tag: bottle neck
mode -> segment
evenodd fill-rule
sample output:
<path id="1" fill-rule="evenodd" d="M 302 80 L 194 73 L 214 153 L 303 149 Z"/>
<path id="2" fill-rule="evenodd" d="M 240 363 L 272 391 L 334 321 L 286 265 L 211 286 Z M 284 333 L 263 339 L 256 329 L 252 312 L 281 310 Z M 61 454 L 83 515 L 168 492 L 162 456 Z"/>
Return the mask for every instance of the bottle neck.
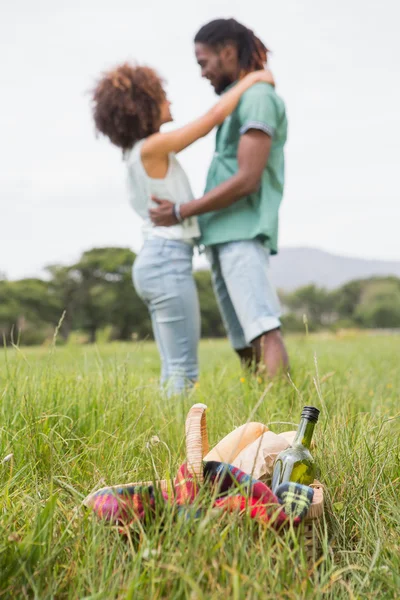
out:
<path id="1" fill-rule="evenodd" d="M 312 437 L 313 436 L 314 428 L 316 423 L 305 418 L 302 418 L 299 425 L 295 438 L 292 445 L 302 445 L 309 449 L 310 449 Z"/>

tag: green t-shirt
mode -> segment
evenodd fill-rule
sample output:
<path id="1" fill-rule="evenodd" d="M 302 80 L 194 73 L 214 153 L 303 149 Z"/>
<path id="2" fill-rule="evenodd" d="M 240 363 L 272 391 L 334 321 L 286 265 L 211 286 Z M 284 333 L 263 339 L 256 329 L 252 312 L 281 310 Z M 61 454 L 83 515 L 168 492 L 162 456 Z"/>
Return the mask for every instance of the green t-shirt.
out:
<path id="1" fill-rule="evenodd" d="M 227 208 L 207 213 L 198 217 L 202 234 L 201 243 L 207 246 L 232 241 L 253 239 L 258 238 L 270 248 L 272 254 L 277 253 L 278 222 L 278 213 L 283 194 L 284 180 L 284 155 L 283 150 L 287 135 L 287 122 L 284 103 L 276 93 L 273 86 L 262 82 L 255 84 L 244 93 L 235 111 L 218 128 L 216 138 L 216 151 L 208 172 L 205 192 L 209 191 L 235 174 L 238 170 L 237 151 L 241 135 L 251 129 L 260 129 L 273 138 L 270 154 L 262 175 L 260 189 L 255 193 L 244 197 Z"/>

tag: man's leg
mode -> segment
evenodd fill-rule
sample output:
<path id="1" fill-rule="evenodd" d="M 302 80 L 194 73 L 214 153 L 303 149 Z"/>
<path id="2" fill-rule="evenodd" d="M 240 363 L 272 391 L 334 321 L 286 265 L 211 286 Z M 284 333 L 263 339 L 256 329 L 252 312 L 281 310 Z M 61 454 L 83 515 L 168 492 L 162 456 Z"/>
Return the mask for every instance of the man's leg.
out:
<path id="1" fill-rule="evenodd" d="M 245 337 L 231 300 L 221 272 L 219 257 L 219 245 L 207 248 L 206 254 L 210 263 L 213 288 L 217 301 L 223 323 L 231 344 L 238 355 L 243 367 L 248 368 L 254 367 L 255 351 L 252 345 L 246 343 Z"/>
<path id="2" fill-rule="evenodd" d="M 242 367 L 255 371 L 256 365 L 257 367 L 256 352 L 255 348 L 252 344 L 251 346 L 240 349 L 235 350 L 239 357 Z"/>
<path id="3" fill-rule="evenodd" d="M 264 333 L 260 336 L 251 342 L 254 349 L 254 353 L 261 372 L 265 371 L 268 377 L 273 377 L 282 372 L 288 372 L 289 368 L 289 360 L 287 351 L 284 344 L 283 337 L 279 328 Z"/>
<path id="4" fill-rule="evenodd" d="M 221 245 L 219 255 L 221 273 L 236 314 L 244 332 L 246 343 L 252 346 L 256 362 L 268 376 L 273 377 L 280 371 L 287 371 L 289 363 L 280 328 L 280 304 L 274 288 L 269 278 L 268 267 L 269 251 L 257 240 L 233 242 Z"/>

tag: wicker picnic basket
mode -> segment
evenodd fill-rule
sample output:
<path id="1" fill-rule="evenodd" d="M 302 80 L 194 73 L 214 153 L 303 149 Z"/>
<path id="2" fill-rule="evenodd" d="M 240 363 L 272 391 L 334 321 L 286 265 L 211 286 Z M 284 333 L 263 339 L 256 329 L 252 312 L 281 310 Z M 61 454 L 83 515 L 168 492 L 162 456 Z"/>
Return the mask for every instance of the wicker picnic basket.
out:
<path id="1" fill-rule="evenodd" d="M 204 479 L 203 472 L 203 457 L 208 453 L 209 449 L 206 419 L 206 412 L 207 406 L 203 404 L 195 404 L 189 411 L 186 421 L 185 429 L 186 435 L 186 448 L 187 466 L 199 484 L 202 484 Z M 324 508 L 324 495 L 322 483 L 316 481 L 310 486 L 314 488 L 314 494 L 313 501 L 307 514 L 299 529 L 300 534 L 304 540 L 306 557 L 309 562 L 315 562 L 320 554 L 320 523 L 323 516 Z M 166 491 L 171 484 L 166 480 L 161 480 L 157 481 L 143 481 L 128 485 L 152 485 L 156 484 L 161 490 Z"/>

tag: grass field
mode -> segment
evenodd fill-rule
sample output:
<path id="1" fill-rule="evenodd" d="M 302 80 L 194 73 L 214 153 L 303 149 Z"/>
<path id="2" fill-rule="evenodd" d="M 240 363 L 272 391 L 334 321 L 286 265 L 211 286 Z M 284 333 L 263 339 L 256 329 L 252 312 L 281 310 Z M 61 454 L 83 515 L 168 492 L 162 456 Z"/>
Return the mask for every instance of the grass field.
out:
<path id="1" fill-rule="evenodd" d="M 317 568 L 307 567 L 301 548 L 289 531 L 284 537 L 247 519 L 229 515 L 175 523 L 167 516 L 162 528 L 159 520 L 137 536 L 125 540 L 114 530 L 85 513 L 80 504 L 85 495 L 99 486 L 152 478 L 155 468 L 160 477 L 173 475 L 185 456 L 184 424 L 187 411 L 194 402 L 204 402 L 209 408 L 207 415 L 211 445 L 247 419 L 266 386 L 242 373 L 226 341 L 203 341 L 201 347 L 201 382 L 186 399 L 164 399 L 157 390 L 158 358 L 153 344 L 111 344 L 97 347 L 75 346 L 3 350 L 0 354 L 0 462 L 12 452 L 13 457 L 0 465 L 0 598 L 85 598 L 100 599 L 123 598 L 251 599 L 346 598 L 400 598 L 400 336 L 359 336 L 344 338 L 304 336 L 289 338 L 293 385 L 286 381 L 275 382 L 251 419 L 269 423 L 298 421 L 303 404 L 320 406 L 322 413 L 316 432 L 318 446 L 315 455 L 328 496 L 322 561 Z M 278 432 L 294 427 L 277 423 L 270 428 Z M 148 445 L 153 435 L 166 444 Z"/>

